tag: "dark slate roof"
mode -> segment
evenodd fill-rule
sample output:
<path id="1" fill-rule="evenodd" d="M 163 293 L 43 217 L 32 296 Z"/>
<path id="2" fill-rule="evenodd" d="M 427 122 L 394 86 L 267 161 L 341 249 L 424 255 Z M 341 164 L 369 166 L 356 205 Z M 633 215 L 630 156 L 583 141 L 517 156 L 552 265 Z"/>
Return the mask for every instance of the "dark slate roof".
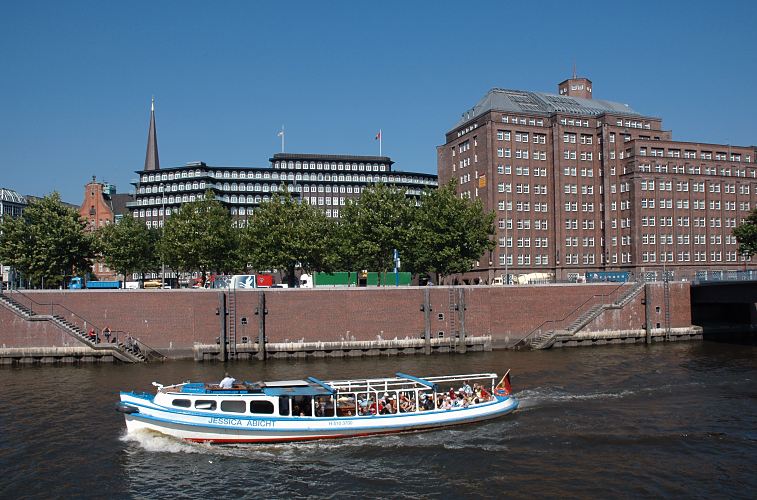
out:
<path id="1" fill-rule="evenodd" d="M 291 153 L 276 153 L 269 161 L 284 160 L 311 160 L 316 161 L 320 160 L 337 161 L 346 161 L 371 162 L 394 163 L 388 156 L 369 156 L 347 155 L 313 154 L 309 153 L 305 154 Z"/>
<path id="2" fill-rule="evenodd" d="M 134 195 L 126 193 L 117 193 L 110 196 L 110 207 L 114 214 L 114 215 L 125 214 L 130 213 L 126 205 L 126 204 L 135 200 Z"/>
<path id="3" fill-rule="evenodd" d="M 598 116 L 606 113 L 638 116 L 642 116 L 627 105 L 603 100 L 564 96 L 553 94 L 493 88 L 471 109 L 465 112 L 454 127 L 458 127 L 474 118 L 492 110 L 496 111 L 548 115 L 559 113 L 583 116 Z"/>

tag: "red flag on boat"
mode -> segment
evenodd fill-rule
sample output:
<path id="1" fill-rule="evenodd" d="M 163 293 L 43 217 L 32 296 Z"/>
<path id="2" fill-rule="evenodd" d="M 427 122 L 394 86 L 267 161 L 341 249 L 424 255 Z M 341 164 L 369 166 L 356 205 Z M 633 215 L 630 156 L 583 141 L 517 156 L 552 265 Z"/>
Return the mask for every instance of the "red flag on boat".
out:
<path id="1" fill-rule="evenodd" d="M 500 396 L 506 396 L 511 394 L 512 392 L 510 376 L 510 371 L 509 369 L 500 381 L 495 388 L 494 393 Z"/>

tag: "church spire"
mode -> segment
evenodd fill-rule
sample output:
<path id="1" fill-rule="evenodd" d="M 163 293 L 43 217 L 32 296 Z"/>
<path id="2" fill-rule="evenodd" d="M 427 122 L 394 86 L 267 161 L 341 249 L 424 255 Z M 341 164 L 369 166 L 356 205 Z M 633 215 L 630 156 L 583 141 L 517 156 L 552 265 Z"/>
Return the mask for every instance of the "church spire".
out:
<path id="1" fill-rule="evenodd" d="M 146 156 L 144 168 L 145 171 L 156 170 L 160 170 L 157 141 L 157 136 L 155 123 L 154 102 L 154 98 L 153 96 L 151 106 L 150 123 L 149 127 Z"/>

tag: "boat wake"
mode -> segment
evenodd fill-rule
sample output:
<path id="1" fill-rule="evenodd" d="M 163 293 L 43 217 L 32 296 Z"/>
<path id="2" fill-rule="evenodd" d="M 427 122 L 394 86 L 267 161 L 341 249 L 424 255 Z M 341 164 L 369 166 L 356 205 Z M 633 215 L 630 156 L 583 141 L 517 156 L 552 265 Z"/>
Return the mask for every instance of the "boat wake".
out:
<path id="1" fill-rule="evenodd" d="M 641 391 L 627 389 L 616 391 L 585 393 L 587 394 L 574 394 L 559 389 L 547 388 L 537 388 L 521 391 L 516 395 L 520 402 L 518 411 L 522 412 L 545 406 L 550 406 L 556 404 L 578 401 L 612 399 L 620 399 L 636 395 Z"/>
<path id="2" fill-rule="evenodd" d="M 136 444 L 145 451 L 152 452 L 179 453 L 206 453 L 209 448 L 208 446 L 200 443 L 191 443 L 157 432 L 145 429 L 142 429 L 130 432 L 126 432 L 119 438 L 123 442 L 127 442 Z"/>
<path id="3" fill-rule="evenodd" d="M 705 385 L 700 382 L 685 382 L 681 383 L 656 385 L 647 387 L 638 386 L 633 389 L 622 389 L 580 393 L 571 393 L 561 388 L 553 388 L 537 387 L 533 389 L 523 390 L 514 395 L 520 400 L 518 412 L 529 411 L 541 407 L 559 404 L 567 404 L 584 401 L 621 399 L 635 397 L 649 396 L 656 393 L 663 393 L 679 391 L 683 388 L 699 389 Z"/>
<path id="4" fill-rule="evenodd" d="M 507 447 L 492 441 L 492 436 L 505 435 L 518 425 L 512 422 L 495 421 L 470 425 L 459 429 L 447 428 L 423 431 L 411 431 L 395 434 L 328 440 L 317 440 L 304 442 L 237 444 L 211 444 L 186 441 L 151 430 L 142 429 L 125 433 L 119 438 L 123 442 L 135 444 L 139 450 L 150 453 L 191 454 L 202 454 L 223 457 L 241 457 L 259 459 L 273 459 L 285 462 L 301 460 L 309 456 L 322 458 L 334 454 L 363 453 L 367 446 L 375 450 L 404 448 L 408 449 L 443 448 L 451 450 L 482 449 L 489 451 L 507 451 Z"/>

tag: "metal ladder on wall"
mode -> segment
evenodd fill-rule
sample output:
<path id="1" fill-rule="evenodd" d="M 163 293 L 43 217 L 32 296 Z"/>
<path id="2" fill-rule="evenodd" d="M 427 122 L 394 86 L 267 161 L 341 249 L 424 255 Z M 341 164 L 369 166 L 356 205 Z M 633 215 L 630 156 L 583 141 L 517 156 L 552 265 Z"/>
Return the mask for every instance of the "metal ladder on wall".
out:
<path id="1" fill-rule="evenodd" d="M 229 343 L 228 356 L 236 358 L 237 356 L 237 348 L 236 327 L 237 323 L 236 310 L 236 290 L 230 287 L 228 295 L 228 345 Z"/>
<path id="2" fill-rule="evenodd" d="M 459 334 L 458 330 L 457 321 L 457 311 L 458 307 L 457 302 L 457 289 L 451 286 L 448 290 L 448 317 L 449 333 L 449 337 L 453 339 L 457 338 Z"/>
<path id="3" fill-rule="evenodd" d="M 671 326 L 670 303 L 670 291 L 669 282 L 666 276 L 663 283 L 664 297 L 664 301 L 665 313 L 664 311 L 665 340 L 669 342 L 671 335 Z"/>

